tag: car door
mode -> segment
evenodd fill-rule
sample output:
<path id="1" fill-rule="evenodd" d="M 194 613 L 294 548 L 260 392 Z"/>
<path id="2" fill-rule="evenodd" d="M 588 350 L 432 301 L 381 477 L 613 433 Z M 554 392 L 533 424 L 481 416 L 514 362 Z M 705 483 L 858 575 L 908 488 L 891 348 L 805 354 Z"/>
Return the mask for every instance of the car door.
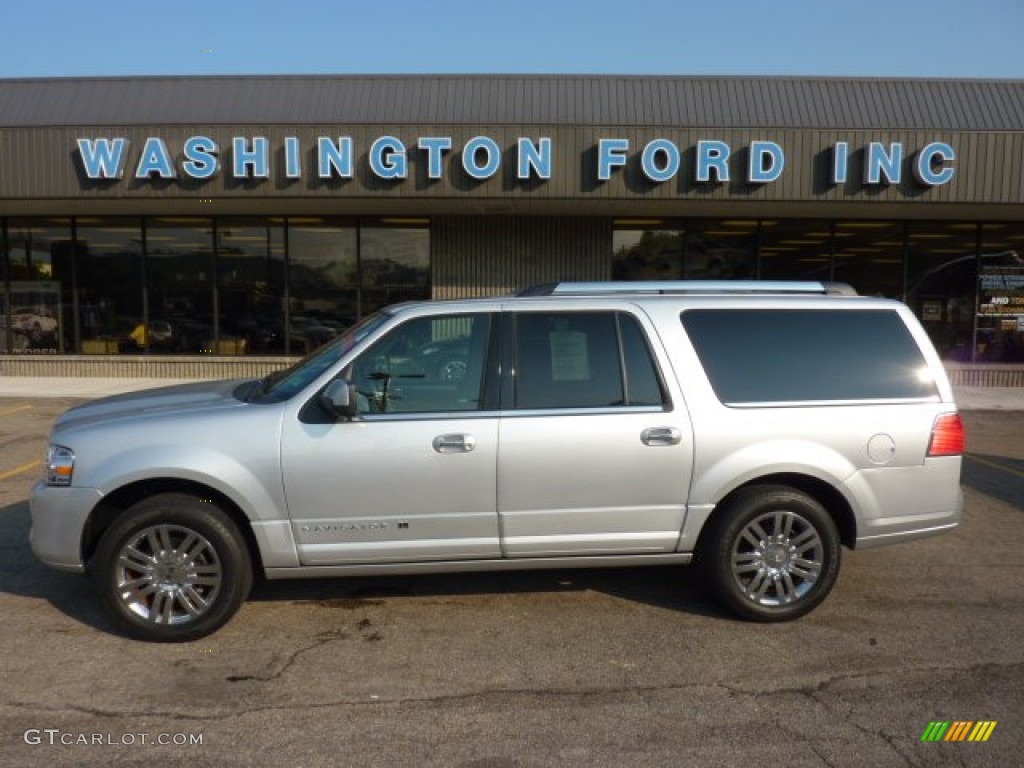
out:
<path id="1" fill-rule="evenodd" d="M 690 422 L 681 403 L 673 403 L 645 332 L 645 321 L 640 315 L 619 311 L 536 311 L 511 312 L 506 316 L 504 369 L 509 373 L 504 381 L 498 479 L 498 508 L 503 536 L 503 552 L 509 557 L 660 553 L 674 551 L 680 535 L 693 460 Z"/>
<path id="2" fill-rule="evenodd" d="M 489 313 L 415 317 L 394 328 L 357 357 L 341 374 L 354 385 L 357 414 L 350 420 L 340 420 L 329 414 L 314 395 L 282 431 L 282 467 L 286 496 L 301 563 L 311 565 L 429 561 L 500 556 L 495 494 L 498 436 L 496 361 L 488 365 L 492 320 Z"/>

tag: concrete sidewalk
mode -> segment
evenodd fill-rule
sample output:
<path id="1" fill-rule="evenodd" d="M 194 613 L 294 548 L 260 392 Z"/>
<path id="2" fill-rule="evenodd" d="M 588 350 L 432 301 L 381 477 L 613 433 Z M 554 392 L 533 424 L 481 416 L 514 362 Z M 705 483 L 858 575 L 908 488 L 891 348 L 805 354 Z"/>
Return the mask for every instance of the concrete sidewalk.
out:
<path id="1" fill-rule="evenodd" d="M 0 397 L 37 398 L 92 398 L 189 382 L 195 379 L 144 378 L 100 378 L 92 377 L 70 378 L 46 377 L 0 377 Z M 1024 410 L 1024 388 L 1012 387 L 954 387 L 956 399 L 961 410 Z"/>

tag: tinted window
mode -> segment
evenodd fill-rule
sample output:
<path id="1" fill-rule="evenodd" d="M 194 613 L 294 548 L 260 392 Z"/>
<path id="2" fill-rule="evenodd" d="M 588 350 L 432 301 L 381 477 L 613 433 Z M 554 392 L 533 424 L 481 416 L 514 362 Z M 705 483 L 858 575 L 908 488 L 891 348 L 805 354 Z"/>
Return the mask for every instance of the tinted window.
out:
<path id="1" fill-rule="evenodd" d="M 516 323 L 516 384 L 515 407 L 521 409 L 614 407 L 628 405 L 662 405 L 662 395 L 658 376 L 642 333 L 633 318 L 613 312 L 560 312 L 556 313 L 525 313 L 518 315 Z"/>
<path id="2" fill-rule="evenodd" d="M 618 318 L 625 372 L 627 399 L 629 405 L 637 405 L 662 406 L 665 399 L 660 379 L 643 332 L 636 319 L 630 315 L 619 313 Z"/>
<path id="3" fill-rule="evenodd" d="M 923 398 L 937 395 L 935 384 L 927 375 L 927 367 L 921 353 L 897 312 L 882 310 L 694 310 L 683 313 L 682 322 L 693 343 L 718 398 L 727 403 Z"/>

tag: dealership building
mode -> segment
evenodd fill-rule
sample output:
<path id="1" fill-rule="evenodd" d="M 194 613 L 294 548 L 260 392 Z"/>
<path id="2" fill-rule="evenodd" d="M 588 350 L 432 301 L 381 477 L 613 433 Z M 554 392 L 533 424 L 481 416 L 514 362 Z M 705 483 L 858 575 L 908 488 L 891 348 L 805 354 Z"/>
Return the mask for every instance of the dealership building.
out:
<path id="1" fill-rule="evenodd" d="M 1024 81 L 744 77 L 531 76 L 253 76 L 0 80 L 0 372 L 9 375 L 243 375 L 262 372 L 311 349 L 360 317 L 400 300 L 496 295 L 556 280 L 801 279 L 847 281 L 863 294 L 898 298 L 913 308 L 961 383 L 1024 384 Z M 985 381 L 964 377 L 987 367 Z"/>

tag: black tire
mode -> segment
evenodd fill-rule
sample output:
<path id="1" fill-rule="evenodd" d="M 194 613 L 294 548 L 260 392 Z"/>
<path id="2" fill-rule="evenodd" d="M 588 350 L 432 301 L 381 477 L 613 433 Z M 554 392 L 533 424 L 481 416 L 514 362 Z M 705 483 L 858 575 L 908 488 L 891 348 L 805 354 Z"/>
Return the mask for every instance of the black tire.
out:
<path id="1" fill-rule="evenodd" d="M 712 525 L 697 557 L 721 602 L 741 617 L 760 622 L 788 621 L 807 614 L 825 599 L 835 584 L 839 571 L 841 554 L 839 536 L 834 520 L 819 502 L 805 493 L 786 486 L 764 485 L 743 489 L 730 499 Z"/>
<path id="2" fill-rule="evenodd" d="M 187 494 L 167 493 L 145 498 L 122 513 L 103 534 L 90 567 L 99 584 L 104 605 L 117 624 L 131 637 L 154 642 L 181 642 L 199 639 L 217 630 L 235 614 L 248 595 L 253 579 L 251 559 L 245 542 L 233 520 L 216 505 Z"/>

